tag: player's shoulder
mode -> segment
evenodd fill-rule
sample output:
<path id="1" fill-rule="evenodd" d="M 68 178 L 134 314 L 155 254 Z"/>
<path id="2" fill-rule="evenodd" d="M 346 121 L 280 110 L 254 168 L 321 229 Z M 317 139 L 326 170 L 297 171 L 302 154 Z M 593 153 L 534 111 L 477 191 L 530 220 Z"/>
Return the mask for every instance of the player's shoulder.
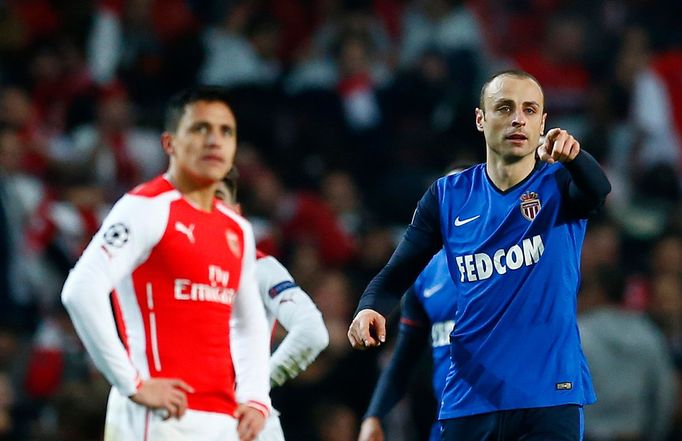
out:
<path id="1" fill-rule="evenodd" d="M 171 203 L 173 201 L 181 198 L 181 195 L 162 175 L 152 180 L 139 185 L 127 193 L 117 200 L 107 218 L 123 218 L 142 221 L 144 224 L 166 217 Z"/>
<path id="2" fill-rule="evenodd" d="M 230 222 L 238 225 L 243 231 L 248 232 L 252 232 L 252 227 L 250 222 L 245 218 L 239 214 L 230 207 L 225 204 L 221 201 L 216 199 L 214 207 L 224 218 Z"/>
<path id="3" fill-rule="evenodd" d="M 257 271 L 263 274 L 267 274 L 275 278 L 291 278 L 289 272 L 279 260 L 273 256 L 264 253 L 257 249 L 256 254 L 256 259 Z"/>
<path id="4" fill-rule="evenodd" d="M 146 222 L 167 216 L 168 211 L 172 202 L 182 197 L 179 191 L 173 187 L 171 183 L 162 175 L 152 180 L 139 185 L 121 197 L 114 205 L 112 212 L 132 218 L 136 218 Z"/>
<path id="5" fill-rule="evenodd" d="M 469 183 L 478 179 L 482 179 L 485 175 L 485 163 L 473 165 L 463 170 L 448 174 L 439 178 L 436 182 L 437 187 L 441 190 L 454 187 L 459 186 L 465 183 Z"/>
<path id="6" fill-rule="evenodd" d="M 476 164 L 462 170 L 458 170 L 447 174 L 440 178 L 440 180 L 448 182 L 453 182 L 459 180 L 466 179 L 470 179 L 481 173 L 485 173 L 485 163 L 479 163 L 481 164 Z"/>
<path id="7" fill-rule="evenodd" d="M 148 198 L 154 198 L 164 194 L 177 191 L 166 177 L 162 175 L 151 180 L 141 184 L 132 189 L 127 195 Z"/>

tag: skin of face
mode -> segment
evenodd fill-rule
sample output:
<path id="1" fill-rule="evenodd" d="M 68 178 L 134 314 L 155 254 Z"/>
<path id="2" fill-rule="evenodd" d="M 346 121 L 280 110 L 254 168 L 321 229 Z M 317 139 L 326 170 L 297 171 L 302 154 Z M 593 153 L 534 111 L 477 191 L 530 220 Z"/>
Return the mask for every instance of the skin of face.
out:
<path id="1" fill-rule="evenodd" d="M 476 108 L 476 125 L 478 130 L 484 133 L 487 149 L 488 159 L 493 160 L 501 160 L 505 163 L 513 163 L 533 155 L 539 144 L 540 137 L 544 132 L 546 115 L 543 111 L 544 99 L 542 91 L 538 84 L 530 78 L 503 75 L 496 78 L 488 85 L 484 94 L 484 109 Z"/>
<path id="2" fill-rule="evenodd" d="M 219 101 L 197 101 L 186 106 L 185 111 L 174 133 L 165 132 L 162 136 L 162 144 L 170 159 L 169 173 L 178 182 L 187 184 L 191 187 L 198 187 L 215 184 L 224 177 L 233 165 L 237 145 L 236 130 L 236 121 L 233 113 L 227 105 Z"/>

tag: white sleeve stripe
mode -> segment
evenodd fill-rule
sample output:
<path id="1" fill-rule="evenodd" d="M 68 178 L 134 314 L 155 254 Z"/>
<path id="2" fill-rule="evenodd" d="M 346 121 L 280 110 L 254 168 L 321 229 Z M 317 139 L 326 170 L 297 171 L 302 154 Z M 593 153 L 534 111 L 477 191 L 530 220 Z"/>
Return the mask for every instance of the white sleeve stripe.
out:
<path id="1" fill-rule="evenodd" d="M 149 315 L 150 325 L 152 352 L 154 364 L 154 367 L 157 372 L 161 372 L 161 365 L 158 346 L 158 342 L 156 320 L 156 316 L 154 312 L 150 312 Z"/>
<path id="2" fill-rule="evenodd" d="M 150 311 L 154 309 L 152 286 L 151 282 L 146 283 L 147 304 L 147 305 Z"/>

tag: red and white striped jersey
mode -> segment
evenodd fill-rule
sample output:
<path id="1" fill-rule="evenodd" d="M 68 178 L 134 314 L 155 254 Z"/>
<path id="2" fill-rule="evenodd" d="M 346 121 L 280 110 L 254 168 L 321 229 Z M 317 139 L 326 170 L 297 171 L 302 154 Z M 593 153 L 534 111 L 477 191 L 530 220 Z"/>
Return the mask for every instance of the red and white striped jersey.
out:
<path id="1" fill-rule="evenodd" d="M 73 320 L 76 329 L 97 366 L 124 397 L 134 394 L 141 380 L 151 377 L 181 378 L 196 390 L 188 396 L 188 409 L 233 414 L 238 402 L 247 403 L 267 414 L 270 405 L 268 361 L 269 333 L 256 279 L 254 239 L 251 224 L 219 202 L 215 202 L 211 213 L 197 209 L 163 176 L 136 188 L 118 201 L 68 277 L 62 293 L 62 299 Z M 111 292 L 115 304 L 116 320 L 112 313 L 110 298 Z"/>

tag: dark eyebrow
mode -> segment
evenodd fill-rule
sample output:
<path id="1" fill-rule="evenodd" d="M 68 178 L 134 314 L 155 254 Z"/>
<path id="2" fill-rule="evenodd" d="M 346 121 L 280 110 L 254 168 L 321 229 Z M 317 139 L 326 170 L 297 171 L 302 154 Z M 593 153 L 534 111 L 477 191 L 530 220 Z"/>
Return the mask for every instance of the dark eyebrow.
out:
<path id="1" fill-rule="evenodd" d="M 190 126 L 190 130 L 198 130 L 196 129 L 207 127 L 205 128 L 210 128 L 211 124 L 207 121 L 203 120 L 198 120 L 200 121 L 196 121 Z M 230 133 L 234 133 L 235 129 L 234 125 L 228 124 L 221 124 L 220 126 L 220 130 L 223 131 L 229 131 Z"/>
<path id="2" fill-rule="evenodd" d="M 505 104 L 509 105 L 513 105 L 516 103 L 512 100 L 507 98 L 502 98 L 494 102 L 494 105 L 500 105 Z M 526 101 L 522 103 L 522 106 L 526 106 L 541 107 L 541 106 L 538 102 L 532 101 Z"/>
<path id="3" fill-rule="evenodd" d="M 208 122 L 203 120 L 199 120 L 192 123 L 190 127 L 191 130 L 199 129 L 200 128 L 209 126 L 209 124 Z"/>
<path id="4" fill-rule="evenodd" d="M 507 98 L 501 98 L 492 104 L 495 107 L 503 106 L 505 105 L 513 107 L 517 105 L 514 100 Z M 521 109 L 531 107 L 534 109 L 542 109 L 542 105 L 536 101 L 524 101 L 521 105 Z"/>

